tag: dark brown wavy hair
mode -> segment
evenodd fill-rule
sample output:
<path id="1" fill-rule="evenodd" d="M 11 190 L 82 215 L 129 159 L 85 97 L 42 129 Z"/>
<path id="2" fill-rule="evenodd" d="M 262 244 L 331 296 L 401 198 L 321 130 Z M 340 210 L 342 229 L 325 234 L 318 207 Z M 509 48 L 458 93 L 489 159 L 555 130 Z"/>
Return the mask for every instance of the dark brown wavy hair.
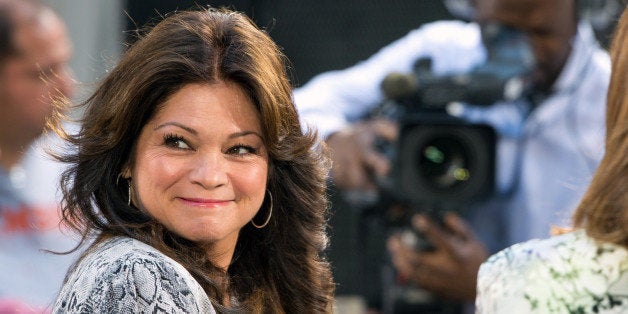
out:
<path id="1" fill-rule="evenodd" d="M 610 50 L 612 66 L 611 78 L 607 97 L 605 154 L 593 178 L 590 186 L 574 215 L 574 224 L 578 227 L 584 227 L 589 236 L 601 241 L 615 243 L 628 248 L 628 49 L 628 8 L 623 13 L 616 27 Z"/>
<path id="2" fill-rule="evenodd" d="M 58 157 L 71 165 L 61 178 L 63 190 L 63 222 L 82 234 L 82 245 L 94 239 L 96 243 L 113 236 L 125 236 L 137 239 L 153 246 L 183 265 L 201 285 L 219 311 L 240 311 L 248 313 L 317 313 L 330 311 L 334 288 L 329 265 L 323 254 L 328 242 L 326 233 L 328 209 L 325 181 L 329 167 L 329 160 L 323 144 L 319 142 L 314 132 L 303 132 L 291 96 L 291 87 L 287 74 L 287 61 L 271 38 L 243 14 L 225 9 L 179 11 L 165 17 L 130 47 L 90 97 L 81 105 L 85 109 L 79 133 L 65 136 L 73 148 L 71 153 Z M 200 245 L 182 238 L 166 229 L 158 222 L 127 203 L 126 182 L 118 182 L 117 177 L 129 159 L 142 129 L 168 97 L 188 83 L 215 83 L 220 81 L 234 82 L 246 91 L 260 113 L 264 141 L 270 156 L 267 188 L 273 195 L 272 217 L 266 228 L 258 229 L 248 224 L 241 230 L 232 262 L 226 274 L 211 263 Z M 268 216 L 269 205 L 266 200 L 254 221 L 262 222 Z M 222 301 L 233 296 L 239 301 L 231 308 Z"/>

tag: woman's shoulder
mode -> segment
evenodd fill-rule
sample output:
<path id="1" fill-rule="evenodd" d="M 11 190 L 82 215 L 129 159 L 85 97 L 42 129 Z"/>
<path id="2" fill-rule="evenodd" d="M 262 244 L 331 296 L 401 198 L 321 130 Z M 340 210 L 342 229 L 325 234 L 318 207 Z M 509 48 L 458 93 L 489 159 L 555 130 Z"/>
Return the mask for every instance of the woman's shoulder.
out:
<path id="1" fill-rule="evenodd" d="M 555 309 L 559 312 L 571 312 L 581 309 L 588 311 L 608 309 L 617 309 L 628 310 L 628 251 L 623 247 L 611 244 L 599 243 L 588 237 L 583 230 L 576 231 L 542 240 L 533 240 L 514 245 L 492 256 L 481 266 L 478 276 L 478 313 L 496 313 L 507 308 L 511 313 L 529 313 L 535 310 L 545 312 L 549 309 Z"/>
<path id="2" fill-rule="evenodd" d="M 585 230 L 578 230 L 545 239 L 535 239 L 513 245 L 493 255 L 483 264 L 483 268 L 489 269 L 494 267 L 501 268 L 529 268 L 541 266 L 546 267 L 562 265 L 568 267 L 580 267 L 585 266 L 587 261 L 594 260 L 596 264 L 603 263 L 609 263 L 620 264 L 619 261 L 628 255 L 628 251 L 624 248 L 620 246 L 608 243 L 600 243 L 587 236 Z"/>
<path id="3" fill-rule="evenodd" d="M 135 239 L 127 237 L 112 237 L 97 244 L 88 250 L 81 263 L 85 266 L 89 265 L 98 267 L 99 266 L 139 260 L 160 261 L 177 264 L 177 263 L 153 247 L 145 243 Z"/>
<path id="4" fill-rule="evenodd" d="M 134 239 L 123 237 L 114 237 L 92 247 L 73 269 L 66 279 L 55 305 L 54 312 L 120 312 L 152 311 L 158 309 L 168 309 L 168 312 L 178 312 L 184 309 L 189 312 L 214 313 L 213 307 L 203 290 L 184 267 L 149 245 Z"/>
<path id="5" fill-rule="evenodd" d="M 86 276 L 86 274 L 95 275 L 117 275 L 124 272 L 135 272 L 140 276 L 149 274 L 143 274 L 135 271 L 148 267 L 154 268 L 153 271 L 157 271 L 165 275 L 171 275 L 177 277 L 186 277 L 191 276 L 181 265 L 153 247 L 138 240 L 126 237 L 114 237 L 103 241 L 90 248 L 77 264 L 72 273 L 85 280 L 96 279 L 96 276 Z"/>

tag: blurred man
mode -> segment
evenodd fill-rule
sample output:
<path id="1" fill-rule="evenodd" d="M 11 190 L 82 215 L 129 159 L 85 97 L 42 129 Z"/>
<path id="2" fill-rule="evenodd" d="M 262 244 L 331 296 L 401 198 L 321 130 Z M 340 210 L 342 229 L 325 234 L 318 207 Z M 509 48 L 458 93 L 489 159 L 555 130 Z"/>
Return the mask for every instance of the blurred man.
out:
<path id="1" fill-rule="evenodd" d="M 41 137 L 47 118 L 52 114 L 55 107 L 54 102 L 72 96 L 74 82 L 68 64 L 73 51 L 64 23 L 56 13 L 36 0 L 0 0 L 0 269 L 0 312 L 27 311 L 19 306 L 40 309 L 50 304 L 61 282 L 72 257 L 55 255 L 41 251 L 46 249 L 67 250 L 72 248 L 70 239 L 59 231 L 58 204 L 55 196 L 60 166 L 44 156 L 44 149 L 33 143 L 46 140 Z"/>
<path id="2" fill-rule="evenodd" d="M 552 225 L 564 225 L 585 189 L 603 153 L 604 125 L 604 104 L 610 72 L 609 56 L 598 44 L 588 23 L 579 19 L 578 3 L 574 0 L 476 0 L 474 22 L 442 21 L 427 24 L 384 48 L 368 59 L 348 69 L 321 74 L 293 93 L 304 122 L 318 128 L 332 149 L 334 164 L 331 177 L 337 187 L 350 191 L 373 191 L 378 189 L 377 178 L 388 176 L 393 165 L 374 145 L 377 139 L 395 140 L 399 134 L 395 121 L 364 119 L 368 112 L 385 100 L 380 84 L 390 72 L 411 73 L 416 59 L 431 58 L 431 72 L 438 75 L 467 72 L 486 61 L 488 53 L 482 43 L 481 26 L 496 23 L 517 29 L 526 35 L 536 62 L 532 75 L 533 90 L 528 97 L 514 101 L 499 101 L 492 105 L 483 107 L 465 104 L 449 112 L 471 123 L 487 123 L 497 131 L 495 191 L 489 200 L 461 209 L 462 216 L 454 214 L 445 215 L 443 229 L 425 215 L 414 217 L 413 224 L 434 246 L 434 251 L 416 251 L 406 246 L 400 237 L 394 236 L 388 242 L 393 263 L 403 278 L 446 299 L 472 302 L 475 295 L 475 280 L 478 267 L 487 255 L 511 244 L 532 238 L 547 236 Z"/>

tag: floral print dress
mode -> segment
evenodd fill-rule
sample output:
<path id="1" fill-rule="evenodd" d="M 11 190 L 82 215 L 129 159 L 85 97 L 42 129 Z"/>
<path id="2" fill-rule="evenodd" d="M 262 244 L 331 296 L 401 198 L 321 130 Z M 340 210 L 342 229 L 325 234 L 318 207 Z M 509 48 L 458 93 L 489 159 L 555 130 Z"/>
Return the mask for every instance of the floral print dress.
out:
<path id="1" fill-rule="evenodd" d="M 476 304 L 476 313 L 628 313 L 628 251 L 623 247 L 609 243 L 601 244 L 588 237 L 583 229 L 544 240 L 534 240 L 514 245 L 492 256 L 481 266 L 478 276 L 478 286 Z"/>

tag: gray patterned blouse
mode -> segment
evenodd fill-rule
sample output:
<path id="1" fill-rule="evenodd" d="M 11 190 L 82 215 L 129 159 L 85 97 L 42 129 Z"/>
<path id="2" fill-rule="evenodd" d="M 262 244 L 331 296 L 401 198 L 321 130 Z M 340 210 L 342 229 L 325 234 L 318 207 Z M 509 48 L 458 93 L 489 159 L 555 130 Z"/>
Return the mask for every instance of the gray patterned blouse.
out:
<path id="1" fill-rule="evenodd" d="M 116 237 L 105 241 L 93 248 L 71 273 L 62 287 L 53 309 L 53 313 L 216 313 L 209 299 L 199 284 L 183 266 L 148 245 L 134 239 L 123 237 Z"/>

